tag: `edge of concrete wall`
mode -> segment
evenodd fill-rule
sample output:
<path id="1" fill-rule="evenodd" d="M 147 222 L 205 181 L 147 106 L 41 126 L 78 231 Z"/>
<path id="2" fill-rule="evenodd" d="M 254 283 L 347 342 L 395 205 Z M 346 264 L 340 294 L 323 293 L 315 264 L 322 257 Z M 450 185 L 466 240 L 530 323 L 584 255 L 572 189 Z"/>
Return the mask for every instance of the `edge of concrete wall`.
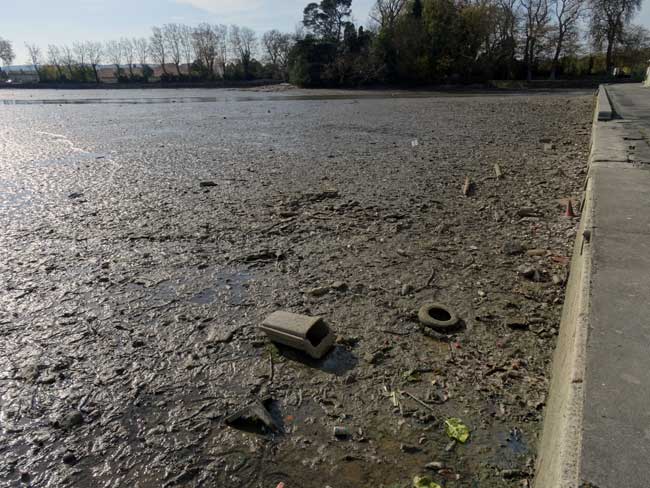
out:
<path id="1" fill-rule="evenodd" d="M 591 152 L 589 160 L 590 171 L 586 181 L 581 220 L 574 249 L 558 341 L 554 355 L 548 401 L 545 413 L 542 437 L 539 447 L 534 488 L 578 488 L 580 483 L 580 472 L 584 399 L 584 383 L 592 266 L 588 232 L 592 228 L 594 204 L 593 183 L 591 176 L 591 167 L 598 154 L 597 140 L 599 121 L 612 119 L 613 111 L 605 88 L 601 85 L 597 97 L 592 133 Z"/>
<path id="2" fill-rule="evenodd" d="M 597 118 L 595 119 L 598 121 L 608 121 L 612 120 L 614 112 L 607 91 L 602 84 L 599 88 L 598 97 L 598 101 L 596 109 Z"/>

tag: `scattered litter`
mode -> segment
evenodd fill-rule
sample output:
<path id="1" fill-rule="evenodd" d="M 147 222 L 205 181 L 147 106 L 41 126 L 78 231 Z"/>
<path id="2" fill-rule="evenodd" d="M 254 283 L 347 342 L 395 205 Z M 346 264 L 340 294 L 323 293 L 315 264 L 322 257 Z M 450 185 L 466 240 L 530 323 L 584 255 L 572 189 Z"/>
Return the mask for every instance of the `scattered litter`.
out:
<path id="1" fill-rule="evenodd" d="M 408 392 L 402 391 L 401 394 L 406 396 L 417 402 L 419 404 L 432 412 L 436 413 L 435 412 L 433 408 L 415 396 Z"/>
<path id="2" fill-rule="evenodd" d="M 438 461 L 434 461 L 427 464 L 425 466 L 426 469 L 435 470 L 445 469 L 446 465 L 442 462 Z"/>
<path id="3" fill-rule="evenodd" d="M 260 261 L 279 261 L 284 259 L 284 254 L 280 251 L 273 251 L 265 249 L 234 259 L 238 261 L 249 263 Z"/>
<path id="4" fill-rule="evenodd" d="M 522 208 L 517 211 L 517 216 L 522 218 L 527 217 L 539 217 L 540 213 L 536 210 L 534 208 L 524 207 L 526 208 Z"/>
<path id="5" fill-rule="evenodd" d="M 526 255 L 527 255 L 531 257 L 538 257 L 546 255 L 548 251 L 544 249 L 534 249 L 526 251 Z"/>
<path id="6" fill-rule="evenodd" d="M 525 248 L 519 243 L 515 241 L 507 241 L 502 248 L 504 254 L 511 256 L 519 255 L 525 253 Z"/>
<path id="7" fill-rule="evenodd" d="M 330 287 L 318 287 L 316 288 L 310 289 L 307 293 L 308 295 L 316 297 L 321 297 L 328 294 L 330 291 Z"/>
<path id="8" fill-rule="evenodd" d="M 545 152 L 549 152 L 552 151 L 556 149 L 556 147 L 554 144 L 550 143 L 546 143 L 543 145 L 543 149 Z"/>
<path id="9" fill-rule="evenodd" d="M 471 181 L 469 177 L 466 177 L 463 187 L 463 195 L 468 196 L 469 196 L 472 189 L 472 185 Z"/>
<path id="10" fill-rule="evenodd" d="M 83 197 L 84 195 L 84 194 L 79 192 L 75 192 L 68 195 L 68 198 L 73 199 L 78 199 Z"/>
<path id="11" fill-rule="evenodd" d="M 504 176 L 503 175 L 499 164 L 494 164 L 494 167 L 496 179 L 500 179 Z"/>
<path id="12" fill-rule="evenodd" d="M 507 470 L 502 470 L 500 474 L 505 480 L 510 479 L 518 479 L 525 478 L 529 475 L 527 473 L 520 470 L 512 469 L 505 469 Z"/>
<path id="13" fill-rule="evenodd" d="M 443 332 L 448 332 L 457 326 L 459 322 L 458 316 L 449 308 L 443 304 L 435 303 L 430 303 L 422 306 L 418 313 L 418 317 L 422 325 Z"/>
<path id="14" fill-rule="evenodd" d="M 203 181 L 201 182 L 200 183 L 200 187 L 206 188 L 207 187 L 216 187 L 217 185 L 218 184 L 212 181 Z"/>
<path id="15" fill-rule="evenodd" d="M 349 438 L 350 436 L 350 432 L 348 428 L 344 427 L 336 426 L 338 427 L 334 427 L 333 432 L 334 437 L 340 440 Z"/>
<path id="16" fill-rule="evenodd" d="M 459 441 L 461 443 L 466 443 L 470 436 L 470 431 L 468 427 L 462 423 L 461 419 L 455 418 L 450 418 L 445 421 L 446 431 L 447 435 L 452 439 Z"/>
<path id="17" fill-rule="evenodd" d="M 401 296 L 406 296 L 410 294 L 414 291 L 414 287 L 412 285 L 408 284 L 404 284 L 402 287 L 400 292 Z"/>
<path id="18" fill-rule="evenodd" d="M 322 318 L 305 316 L 282 311 L 278 311 L 267 317 L 260 328 L 268 337 L 271 341 L 286 345 L 305 352 L 315 359 L 321 359 L 334 344 L 335 336 L 329 327 Z"/>
<path id="19" fill-rule="evenodd" d="M 285 484 L 284 482 L 280 482 L 277 486 L 276 488 L 285 488 Z"/>
<path id="20" fill-rule="evenodd" d="M 268 411 L 265 405 L 271 401 L 271 397 L 266 397 L 262 400 L 255 400 L 250 404 L 238 410 L 226 418 L 225 422 L 228 426 L 245 430 L 253 429 L 263 432 L 266 430 L 276 433 L 279 429 L 275 422 Z"/>
<path id="21" fill-rule="evenodd" d="M 415 140 L 412 140 L 411 143 L 412 147 L 416 147 L 419 146 L 419 142 L 416 138 Z"/>
<path id="22" fill-rule="evenodd" d="M 414 478 L 413 483 L 413 488 L 443 488 L 438 484 L 433 481 L 429 478 L 425 477 L 420 477 L 418 476 Z"/>
<path id="23" fill-rule="evenodd" d="M 512 329 L 518 330 L 527 329 L 529 325 L 528 320 L 524 317 L 510 317 L 505 320 L 505 326 Z"/>
<path id="24" fill-rule="evenodd" d="M 421 450 L 419 447 L 407 444 L 402 443 L 400 446 L 400 450 L 406 454 L 415 454 L 419 452 L 421 452 Z"/>
<path id="25" fill-rule="evenodd" d="M 567 202 L 566 210 L 565 215 L 568 218 L 575 218 L 576 216 L 576 214 L 574 212 L 572 203 L 571 199 L 568 199 Z"/>
<path id="26" fill-rule="evenodd" d="M 333 290 L 334 290 L 342 292 L 347 290 L 348 289 L 348 285 L 344 282 L 340 281 L 336 281 L 329 287 Z"/>

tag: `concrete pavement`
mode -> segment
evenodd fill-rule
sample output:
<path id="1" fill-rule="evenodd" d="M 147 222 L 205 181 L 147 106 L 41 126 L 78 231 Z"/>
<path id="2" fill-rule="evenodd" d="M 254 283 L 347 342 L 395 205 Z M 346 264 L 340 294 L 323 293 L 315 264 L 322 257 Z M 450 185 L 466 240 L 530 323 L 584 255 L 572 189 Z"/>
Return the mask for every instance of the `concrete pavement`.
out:
<path id="1" fill-rule="evenodd" d="M 559 342 L 554 363 L 552 383 L 538 465 L 535 488 L 647 488 L 650 484 L 650 336 L 650 145 L 650 89 L 635 85 L 617 85 L 606 88 L 613 112 L 612 120 L 600 120 L 608 108 L 602 106 L 605 93 L 602 89 L 594 123 L 593 144 L 580 232 L 575 252 Z"/>

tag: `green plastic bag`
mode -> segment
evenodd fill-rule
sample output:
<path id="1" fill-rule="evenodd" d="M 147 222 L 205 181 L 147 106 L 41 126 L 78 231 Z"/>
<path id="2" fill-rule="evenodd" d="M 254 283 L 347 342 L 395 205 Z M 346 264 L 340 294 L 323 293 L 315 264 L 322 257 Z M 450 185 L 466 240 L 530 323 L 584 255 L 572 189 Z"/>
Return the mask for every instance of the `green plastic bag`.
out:
<path id="1" fill-rule="evenodd" d="M 450 418 L 445 421 L 446 428 L 446 432 L 449 437 L 463 443 L 467 442 L 470 436 L 470 431 L 468 427 L 462 423 L 461 419 L 455 418 Z"/>
<path id="2" fill-rule="evenodd" d="M 430 479 L 426 477 L 415 477 L 413 481 L 413 487 L 416 488 L 442 488 L 440 485 L 434 482 Z"/>

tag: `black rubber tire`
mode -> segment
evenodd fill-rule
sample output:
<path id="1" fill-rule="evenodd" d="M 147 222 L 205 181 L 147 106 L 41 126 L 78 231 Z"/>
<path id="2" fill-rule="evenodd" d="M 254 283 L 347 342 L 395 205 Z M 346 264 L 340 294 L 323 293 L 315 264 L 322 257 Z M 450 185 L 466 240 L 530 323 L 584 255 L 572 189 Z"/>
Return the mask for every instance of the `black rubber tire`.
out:
<path id="1" fill-rule="evenodd" d="M 435 303 L 429 303 L 422 306 L 419 311 L 418 316 L 420 323 L 435 330 L 446 332 L 452 330 L 458 326 L 459 319 L 455 312 L 443 304 Z M 443 315 L 450 317 L 445 320 L 436 319 L 431 314 L 431 312 L 436 310 L 441 311 Z"/>

